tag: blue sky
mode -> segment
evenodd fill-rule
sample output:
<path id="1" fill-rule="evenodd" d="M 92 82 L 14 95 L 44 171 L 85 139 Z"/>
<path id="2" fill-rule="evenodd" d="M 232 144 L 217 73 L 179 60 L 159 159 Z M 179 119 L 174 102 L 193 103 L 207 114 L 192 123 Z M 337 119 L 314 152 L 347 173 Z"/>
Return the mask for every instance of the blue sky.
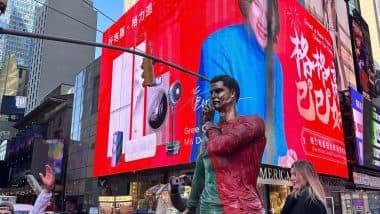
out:
<path id="1" fill-rule="evenodd" d="M 123 0 L 93 0 L 94 4 L 94 6 L 105 14 L 112 18 L 114 20 L 116 20 L 122 15 L 123 11 Z M 99 13 L 98 14 L 97 25 L 97 29 L 104 32 L 109 26 L 113 24 L 112 21 L 111 21 Z M 98 32 L 97 33 L 96 41 L 98 42 L 102 42 L 102 34 Z M 97 48 L 96 51 L 95 57 L 101 56 L 100 55 L 100 48 Z"/>

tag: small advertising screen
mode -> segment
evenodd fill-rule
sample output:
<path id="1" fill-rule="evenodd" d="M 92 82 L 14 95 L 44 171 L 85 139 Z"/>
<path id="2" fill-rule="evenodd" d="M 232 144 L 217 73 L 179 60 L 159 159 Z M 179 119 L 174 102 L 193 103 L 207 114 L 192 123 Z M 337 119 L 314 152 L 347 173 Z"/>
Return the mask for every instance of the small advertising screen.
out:
<path id="1" fill-rule="evenodd" d="M 26 97 L 24 96 L 8 96 L 4 95 L 2 99 L 1 108 L 1 114 L 8 115 L 24 114 L 26 106 Z"/>
<path id="2" fill-rule="evenodd" d="M 346 8 L 346 2 L 339 0 L 304 0 L 305 8 L 322 24 L 324 24 L 325 28 L 329 30 L 331 37 L 333 41 L 333 46 L 334 50 L 337 74 L 338 91 L 347 90 L 349 86 L 350 86 L 356 89 L 356 80 L 352 53 L 351 42 L 350 29 L 349 22 L 348 13 L 346 9 L 339 9 L 342 8 Z"/>
<path id="3" fill-rule="evenodd" d="M 355 90 L 351 88 L 350 87 L 350 92 L 351 102 L 353 114 L 353 118 L 355 125 L 356 147 L 357 160 L 359 165 L 364 165 L 364 161 L 363 138 L 363 97 L 360 93 Z"/>
<path id="4" fill-rule="evenodd" d="M 49 139 L 45 141 L 48 145 L 48 162 L 49 164 L 52 168 L 57 179 L 60 179 L 62 174 L 63 155 L 64 151 L 64 139 Z"/>
<path id="5" fill-rule="evenodd" d="M 374 105 L 368 100 L 364 98 L 364 106 L 363 104 L 364 111 L 363 120 L 365 125 L 364 126 L 364 164 L 365 166 L 379 170 L 380 168 L 380 108 L 378 108 Z"/>
<path id="6" fill-rule="evenodd" d="M 375 96 L 375 72 L 372 52 L 368 24 L 355 9 L 352 16 L 349 16 L 351 31 L 351 38 L 354 60 L 354 64 L 357 82 L 357 87 L 358 91 L 362 93 L 365 97 L 369 98 Z"/>
<path id="7" fill-rule="evenodd" d="M 216 75 L 227 74 L 238 80 L 240 88 L 240 97 L 237 104 L 237 110 L 240 116 L 256 114 L 264 119 L 272 132 L 267 135 L 267 144 L 261 163 L 288 168 L 296 159 L 308 159 L 313 163 L 319 173 L 347 177 L 346 156 L 337 87 L 332 40 L 328 31 L 295 0 L 274 1 L 274 19 L 273 32 L 274 52 L 269 54 L 265 51 L 268 39 L 266 25 L 267 1 L 197 0 L 192 1 L 182 0 L 140 0 L 103 34 L 103 42 L 147 53 L 176 64 L 193 71 L 210 79 Z M 160 63 L 154 63 L 156 85 L 152 87 L 143 87 L 142 71 L 143 57 L 128 53 L 103 48 L 102 53 L 99 92 L 99 103 L 94 168 L 94 175 L 99 176 L 188 163 L 196 161 L 203 136 L 201 129 L 201 112 L 206 103 L 210 103 L 210 84 L 195 77 Z M 239 6 L 238 2 L 245 2 L 249 5 Z"/>

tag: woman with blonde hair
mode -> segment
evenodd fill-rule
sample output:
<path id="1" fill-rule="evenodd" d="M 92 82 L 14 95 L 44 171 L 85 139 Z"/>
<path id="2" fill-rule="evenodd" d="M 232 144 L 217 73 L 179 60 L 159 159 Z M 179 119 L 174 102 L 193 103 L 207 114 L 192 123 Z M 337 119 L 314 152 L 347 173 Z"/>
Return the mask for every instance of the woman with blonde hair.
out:
<path id="1" fill-rule="evenodd" d="M 315 170 L 313 166 L 309 161 L 303 160 L 298 160 L 292 164 L 291 169 L 291 180 L 293 188 L 292 193 L 288 196 L 284 206 L 280 214 L 296 214 L 300 213 L 315 214 L 327 214 L 325 197 L 325 193 L 322 184 L 320 183 L 318 175 Z"/>

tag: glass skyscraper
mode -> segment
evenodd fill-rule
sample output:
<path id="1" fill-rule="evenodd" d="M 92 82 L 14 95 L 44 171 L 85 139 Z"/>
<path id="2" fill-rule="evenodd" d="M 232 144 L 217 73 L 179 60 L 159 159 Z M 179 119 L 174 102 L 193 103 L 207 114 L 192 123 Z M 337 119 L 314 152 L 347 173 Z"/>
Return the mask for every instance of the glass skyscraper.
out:
<path id="1" fill-rule="evenodd" d="M 36 39 L 32 39 L 34 40 L 30 66 L 30 70 L 27 91 L 27 104 L 25 114 L 27 114 L 37 107 L 46 96 L 60 84 L 74 85 L 76 73 L 94 59 L 95 51 L 95 47 L 76 45 L 59 42 Z M 90 6 L 92 2 L 88 0 L 51 0 L 53 1 L 44 0 L 49 7 L 40 7 L 37 3 L 35 13 L 34 32 L 40 34 L 53 35 L 87 41 L 96 41 L 96 34 L 95 27 L 97 22 L 95 10 Z M 76 18 L 72 20 L 70 17 Z M 39 2 L 40 0 L 33 0 Z M 82 24 L 86 23 L 88 26 Z M 62 12 L 61 14 L 57 10 Z"/>
<path id="2" fill-rule="evenodd" d="M 0 26 L 7 29 L 17 30 L 20 31 L 33 32 L 34 19 L 35 13 L 35 6 L 41 6 L 38 2 L 34 0 L 8 0 L 7 10 L 4 14 L 0 16 Z M 29 38 L 10 35 L 0 35 L 0 68 L 3 68 L 4 63 L 7 59 L 10 54 L 14 53 L 16 56 L 17 65 L 23 67 L 29 68 L 31 62 L 32 40 Z M 43 3 L 46 1 L 44 0 L 37 0 Z"/>

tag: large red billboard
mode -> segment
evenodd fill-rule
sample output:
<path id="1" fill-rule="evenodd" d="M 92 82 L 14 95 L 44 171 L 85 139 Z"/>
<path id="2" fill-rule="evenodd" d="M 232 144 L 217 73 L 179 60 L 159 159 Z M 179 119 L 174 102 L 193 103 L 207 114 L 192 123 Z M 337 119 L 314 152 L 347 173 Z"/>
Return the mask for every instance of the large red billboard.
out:
<path id="1" fill-rule="evenodd" d="M 241 94 L 238 103 L 238 111 L 240 115 L 256 114 L 267 120 L 272 120 L 273 127 L 269 128 L 275 136 L 267 135 L 268 141 L 262 162 L 270 165 L 289 166 L 295 159 L 308 159 L 313 162 L 318 172 L 338 176 L 347 177 L 347 169 L 340 110 L 338 99 L 332 42 L 328 32 L 295 0 L 278 0 L 279 31 L 274 48 L 273 61 L 273 81 L 267 81 L 265 45 L 266 33 L 264 15 L 267 0 L 252 1 L 246 9 L 254 16 L 246 20 L 242 15 L 237 0 L 196 0 L 192 1 L 180 0 L 141 0 L 104 33 L 103 42 L 146 52 L 199 73 L 210 78 L 219 74 L 228 74 L 237 79 L 241 88 Z M 94 175 L 99 176 L 187 163 L 195 161 L 202 138 L 199 110 L 208 102 L 209 84 L 194 77 L 159 63 L 154 64 L 157 86 L 142 88 L 141 69 L 142 60 L 140 56 L 107 49 L 102 49 L 98 120 L 94 167 Z M 273 82 L 273 111 L 267 109 L 267 82 Z"/>

